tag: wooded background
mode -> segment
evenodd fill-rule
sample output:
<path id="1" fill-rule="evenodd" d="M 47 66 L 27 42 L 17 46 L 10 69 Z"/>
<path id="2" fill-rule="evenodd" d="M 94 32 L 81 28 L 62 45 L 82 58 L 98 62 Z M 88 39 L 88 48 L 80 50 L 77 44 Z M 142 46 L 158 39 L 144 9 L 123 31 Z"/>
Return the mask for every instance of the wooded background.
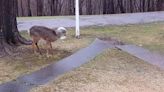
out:
<path id="1" fill-rule="evenodd" d="M 80 14 L 84 15 L 103 14 L 107 14 L 124 13 L 143 12 L 156 11 L 160 11 L 164 10 L 164 0 L 80 0 Z M 17 16 L 45 16 L 64 15 L 74 15 L 75 9 L 75 0 L 17 0 L 18 2 L 17 6 L 18 10 L 17 12 Z"/>

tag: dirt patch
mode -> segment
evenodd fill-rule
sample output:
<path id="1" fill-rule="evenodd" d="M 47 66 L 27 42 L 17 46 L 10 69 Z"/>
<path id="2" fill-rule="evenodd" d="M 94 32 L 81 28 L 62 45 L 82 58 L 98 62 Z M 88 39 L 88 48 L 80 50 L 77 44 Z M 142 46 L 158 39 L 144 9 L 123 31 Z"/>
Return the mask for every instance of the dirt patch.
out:
<path id="1" fill-rule="evenodd" d="M 112 44 L 113 45 L 125 45 L 125 43 L 117 39 L 115 39 L 111 37 L 105 37 L 103 38 L 98 38 L 101 40 L 106 41 Z"/>

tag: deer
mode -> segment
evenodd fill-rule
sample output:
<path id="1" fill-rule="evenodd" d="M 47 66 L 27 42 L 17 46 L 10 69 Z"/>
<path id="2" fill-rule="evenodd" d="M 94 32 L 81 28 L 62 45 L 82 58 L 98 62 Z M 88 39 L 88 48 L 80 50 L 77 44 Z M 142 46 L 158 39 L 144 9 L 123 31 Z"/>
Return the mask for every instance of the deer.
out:
<path id="1" fill-rule="evenodd" d="M 52 45 L 51 43 L 59 39 L 63 39 L 62 40 L 66 38 L 66 30 L 67 32 L 66 28 L 62 27 L 60 27 L 56 29 L 51 29 L 47 27 L 41 26 L 34 26 L 30 28 L 29 33 L 29 34 L 32 39 L 32 47 L 35 54 L 36 52 L 36 47 L 37 49 L 41 55 L 42 55 L 41 51 L 38 45 L 39 40 L 43 39 L 44 40 L 46 41 L 46 50 L 47 48 L 46 53 L 48 57 L 49 55 L 50 50 L 52 50 Z"/>

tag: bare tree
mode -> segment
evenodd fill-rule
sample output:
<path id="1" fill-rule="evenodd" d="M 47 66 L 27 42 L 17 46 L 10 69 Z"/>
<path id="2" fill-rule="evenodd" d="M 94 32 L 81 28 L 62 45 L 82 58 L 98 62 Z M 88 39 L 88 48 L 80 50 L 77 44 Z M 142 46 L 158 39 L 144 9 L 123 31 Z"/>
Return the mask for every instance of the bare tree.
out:
<path id="1" fill-rule="evenodd" d="M 164 10 L 164 0 L 79 0 L 80 2 L 80 14 L 84 15 L 101 14 L 107 14 L 122 13 L 126 13 L 141 12 L 158 11 Z M 48 16 L 55 15 L 74 15 L 75 11 L 75 0 L 18 0 L 18 16 L 38 16 L 44 15 Z"/>

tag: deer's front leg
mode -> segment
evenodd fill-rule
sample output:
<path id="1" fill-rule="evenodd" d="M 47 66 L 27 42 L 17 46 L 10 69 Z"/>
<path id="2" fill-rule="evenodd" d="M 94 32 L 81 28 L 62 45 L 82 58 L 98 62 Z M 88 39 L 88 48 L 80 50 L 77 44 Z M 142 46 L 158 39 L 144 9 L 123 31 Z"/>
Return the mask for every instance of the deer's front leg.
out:
<path id="1" fill-rule="evenodd" d="M 46 52 L 47 57 L 48 57 L 52 56 L 50 55 L 50 51 L 52 47 L 51 42 L 47 42 L 46 46 L 47 50 L 46 48 L 47 54 Z"/>
<path id="2" fill-rule="evenodd" d="M 32 44 L 33 53 L 36 54 L 37 53 L 36 50 L 36 46 L 34 42 Z"/>

